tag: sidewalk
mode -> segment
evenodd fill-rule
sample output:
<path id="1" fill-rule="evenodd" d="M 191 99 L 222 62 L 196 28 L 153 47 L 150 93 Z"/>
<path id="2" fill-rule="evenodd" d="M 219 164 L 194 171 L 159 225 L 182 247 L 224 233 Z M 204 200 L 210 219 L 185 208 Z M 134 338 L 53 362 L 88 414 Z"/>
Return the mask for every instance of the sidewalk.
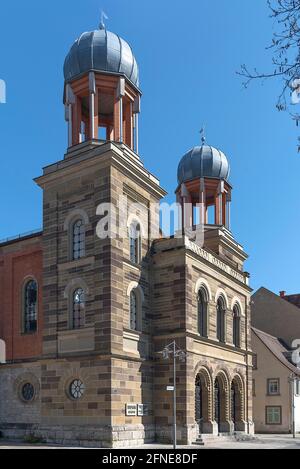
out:
<path id="1" fill-rule="evenodd" d="M 222 439 L 218 442 L 208 443 L 204 446 L 178 446 L 178 449 L 191 449 L 195 450 L 210 449 L 300 449 L 300 435 L 297 435 L 296 439 L 293 439 L 292 435 L 260 435 L 256 434 L 254 440 L 250 441 L 236 442 L 238 441 L 222 441 Z M 96 449 L 98 448 L 69 447 L 57 445 L 30 445 L 19 442 L 20 443 L 0 440 L 0 449 Z M 147 444 L 142 446 L 129 449 L 141 449 L 148 450 L 157 449 L 155 450 L 167 449 L 171 450 L 173 449 L 172 445 L 154 444 Z"/>

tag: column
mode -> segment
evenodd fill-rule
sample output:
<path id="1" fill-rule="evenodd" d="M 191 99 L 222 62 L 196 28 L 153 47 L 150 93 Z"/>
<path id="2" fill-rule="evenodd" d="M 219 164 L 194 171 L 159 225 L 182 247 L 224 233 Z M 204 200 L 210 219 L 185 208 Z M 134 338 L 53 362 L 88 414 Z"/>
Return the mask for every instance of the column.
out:
<path id="1" fill-rule="evenodd" d="M 65 112 L 65 118 L 68 123 L 68 147 L 71 147 L 73 144 L 73 110 L 75 102 L 75 96 L 71 87 L 68 83 L 66 86 L 66 91 Z"/>
<path id="2" fill-rule="evenodd" d="M 223 213 L 223 207 L 222 203 L 223 201 L 224 185 L 224 181 L 221 180 L 218 186 L 218 188 L 215 200 L 216 207 L 215 214 L 215 223 L 216 225 L 220 225 L 224 224 Z"/>
<path id="3" fill-rule="evenodd" d="M 135 144 L 134 142 L 135 147 L 134 149 L 137 154 L 138 154 L 139 150 L 139 118 L 139 114 L 137 113 L 134 114 L 135 130 Z"/>
<path id="4" fill-rule="evenodd" d="M 80 137 L 81 125 L 82 117 L 81 100 L 77 95 L 75 98 L 75 103 L 73 109 L 72 118 L 72 139 L 73 145 L 76 145 L 80 143 Z"/>
<path id="5" fill-rule="evenodd" d="M 139 123 L 140 103 L 140 95 L 139 95 L 135 97 L 132 108 L 133 112 L 134 120 L 134 150 L 138 155 L 139 149 Z"/>
<path id="6" fill-rule="evenodd" d="M 126 144 L 132 149 L 133 149 L 133 128 L 132 121 L 133 117 L 132 108 L 132 103 L 126 100 L 126 103 L 124 103 L 124 125 L 125 129 L 124 130 L 124 134 L 125 134 L 123 139 Z"/>
<path id="7" fill-rule="evenodd" d="M 221 208 L 220 194 L 216 194 L 215 199 L 215 224 L 217 225 L 221 225 L 221 221 L 220 206 Z"/>
<path id="8" fill-rule="evenodd" d="M 192 204 L 191 197 L 184 183 L 181 186 L 182 208 L 183 206 L 183 230 L 190 229 L 192 228 L 193 216 Z"/>
<path id="9" fill-rule="evenodd" d="M 96 87 L 95 75 L 94 72 L 90 72 L 89 75 L 89 115 L 90 119 L 89 126 L 89 132 L 88 134 L 91 139 L 98 139 L 99 116 L 98 101 L 98 91 Z"/>
<path id="10" fill-rule="evenodd" d="M 227 193 L 226 196 L 226 227 L 229 231 L 231 228 L 231 193 Z"/>
<path id="11" fill-rule="evenodd" d="M 205 204 L 206 200 L 205 187 L 205 182 L 204 178 L 201 178 L 200 181 L 200 198 L 199 196 L 200 204 L 200 219 L 199 221 L 201 225 L 204 225 L 206 222 L 206 208 Z"/>
<path id="12" fill-rule="evenodd" d="M 114 107 L 114 127 L 115 131 L 114 138 L 115 141 L 122 142 L 123 140 L 123 96 L 125 96 L 125 79 L 122 77 L 120 77 L 116 92 L 115 102 Z"/>

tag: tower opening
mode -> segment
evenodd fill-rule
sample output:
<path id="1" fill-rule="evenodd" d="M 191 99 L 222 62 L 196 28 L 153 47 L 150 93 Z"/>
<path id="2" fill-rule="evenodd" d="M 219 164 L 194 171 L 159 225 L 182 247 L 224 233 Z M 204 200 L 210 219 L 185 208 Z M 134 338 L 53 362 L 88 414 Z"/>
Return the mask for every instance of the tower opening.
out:
<path id="1" fill-rule="evenodd" d="M 69 127 L 68 138 L 68 146 L 72 147 L 86 141 L 112 141 L 126 144 L 129 148 L 138 153 L 138 114 L 140 110 L 140 95 L 137 64 L 130 47 L 125 41 L 118 36 L 103 29 L 82 34 L 75 42 L 66 58 L 64 67 L 65 83 L 64 103 L 66 108 L 66 119 Z"/>

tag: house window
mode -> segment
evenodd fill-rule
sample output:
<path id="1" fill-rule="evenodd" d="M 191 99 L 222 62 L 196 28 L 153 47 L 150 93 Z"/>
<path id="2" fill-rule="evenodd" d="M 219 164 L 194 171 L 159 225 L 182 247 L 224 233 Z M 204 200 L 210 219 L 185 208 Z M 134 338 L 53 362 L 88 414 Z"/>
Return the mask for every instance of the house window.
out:
<path id="1" fill-rule="evenodd" d="M 22 387 L 21 392 L 21 396 L 22 398 L 25 402 L 29 402 L 33 400 L 34 399 L 35 391 L 34 386 L 30 383 L 25 383 Z"/>
<path id="2" fill-rule="evenodd" d="M 298 397 L 300 394 L 300 380 L 298 379 L 297 378 L 296 383 L 295 389 L 296 388 L 295 392 Z"/>
<path id="3" fill-rule="evenodd" d="M 36 332 L 37 328 L 37 284 L 35 280 L 31 280 L 25 285 L 24 294 L 24 333 L 31 333 Z"/>
<path id="4" fill-rule="evenodd" d="M 85 225 L 83 220 L 82 219 L 78 219 L 73 223 L 72 236 L 72 256 L 73 260 L 76 260 L 81 258 L 85 256 Z"/>
<path id="5" fill-rule="evenodd" d="M 130 329 L 136 331 L 138 327 L 137 322 L 137 296 L 135 291 L 133 289 L 130 294 Z"/>
<path id="6" fill-rule="evenodd" d="M 129 229 L 130 252 L 130 261 L 133 263 L 137 264 L 140 262 L 141 258 L 141 231 L 140 224 L 136 223 L 132 223 Z"/>
<path id="7" fill-rule="evenodd" d="M 226 312 L 224 299 L 221 296 L 218 300 L 217 305 L 217 339 L 221 342 L 225 343 L 225 316 Z"/>
<path id="8" fill-rule="evenodd" d="M 240 347 L 240 313 L 239 309 L 237 305 L 235 305 L 233 309 L 233 345 L 238 348 Z"/>
<path id="9" fill-rule="evenodd" d="M 257 370 L 257 361 L 258 363 L 257 358 L 257 354 L 253 354 L 252 357 L 252 362 L 253 370 Z"/>
<path id="10" fill-rule="evenodd" d="M 268 379 L 267 382 L 267 394 L 271 396 L 274 395 L 279 395 L 280 393 L 280 382 L 279 378 L 275 378 L 277 379 Z"/>
<path id="11" fill-rule="evenodd" d="M 83 289 L 81 288 L 75 290 L 73 294 L 73 298 L 72 325 L 73 329 L 77 329 L 81 328 L 85 326 L 85 294 Z"/>
<path id="12" fill-rule="evenodd" d="M 281 406 L 267 406 L 266 409 L 266 424 L 269 425 L 281 425 L 282 421 L 282 410 Z"/>
<path id="13" fill-rule="evenodd" d="M 252 396 L 255 397 L 256 395 L 256 384 L 255 379 L 252 379 Z"/>
<path id="14" fill-rule="evenodd" d="M 202 288 L 201 288 L 198 293 L 198 333 L 203 337 L 207 337 L 207 324 L 208 320 L 207 315 L 207 296 L 206 291 Z"/>
<path id="15" fill-rule="evenodd" d="M 69 387 L 69 392 L 71 397 L 75 400 L 80 399 L 83 395 L 85 391 L 85 386 L 83 382 L 79 379 L 76 379 L 72 381 Z"/>

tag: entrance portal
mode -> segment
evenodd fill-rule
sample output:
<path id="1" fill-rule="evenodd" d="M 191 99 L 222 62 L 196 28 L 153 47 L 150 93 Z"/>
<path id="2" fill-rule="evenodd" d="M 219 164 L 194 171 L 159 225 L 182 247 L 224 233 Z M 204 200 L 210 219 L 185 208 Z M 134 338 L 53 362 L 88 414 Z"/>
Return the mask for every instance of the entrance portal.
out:
<path id="1" fill-rule="evenodd" d="M 234 431 L 245 431 L 244 412 L 244 399 L 243 384 L 242 379 L 237 375 L 233 380 L 231 384 L 231 419 L 234 425 Z"/>
<path id="2" fill-rule="evenodd" d="M 197 375 L 196 379 L 195 388 L 195 419 L 199 426 L 199 430 L 201 434 L 202 432 L 203 410 L 203 399 L 202 384 L 200 375 Z"/>
<path id="3" fill-rule="evenodd" d="M 221 398 L 220 383 L 218 377 L 215 381 L 214 389 L 214 393 L 215 413 L 215 420 L 219 427 L 221 420 Z"/>
<path id="4" fill-rule="evenodd" d="M 195 381 L 195 420 L 198 425 L 200 433 L 212 433 L 212 395 L 212 384 L 210 376 L 207 370 L 203 368 L 197 375 Z"/>
<path id="5" fill-rule="evenodd" d="M 236 386 L 234 382 L 232 382 L 231 389 L 231 419 L 234 425 L 234 429 L 236 430 L 237 416 L 237 410 L 238 412 L 237 405 L 237 391 Z"/>

